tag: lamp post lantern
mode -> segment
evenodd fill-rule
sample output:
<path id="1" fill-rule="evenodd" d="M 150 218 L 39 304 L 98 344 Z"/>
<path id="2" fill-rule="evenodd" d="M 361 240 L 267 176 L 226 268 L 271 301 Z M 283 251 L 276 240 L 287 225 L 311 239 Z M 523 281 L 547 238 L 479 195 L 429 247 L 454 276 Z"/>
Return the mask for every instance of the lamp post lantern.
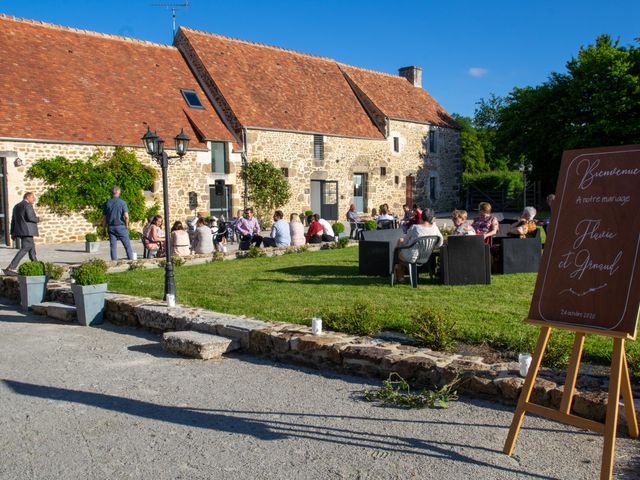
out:
<path id="1" fill-rule="evenodd" d="M 164 298 L 166 301 L 168 295 L 173 295 L 175 300 L 176 291 L 171 253 L 171 243 L 169 221 L 168 183 L 167 172 L 170 160 L 183 157 L 188 151 L 189 138 L 182 129 L 180 133 L 174 137 L 175 144 L 176 156 L 169 156 L 164 149 L 164 140 L 158 136 L 156 132 L 152 132 L 148 126 L 148 130 L 142 138 L 147 153 L 157 162 L 161 169 L 162 175 L 164 220 L 165 230 L 165 251 L 166 257 Z"/>

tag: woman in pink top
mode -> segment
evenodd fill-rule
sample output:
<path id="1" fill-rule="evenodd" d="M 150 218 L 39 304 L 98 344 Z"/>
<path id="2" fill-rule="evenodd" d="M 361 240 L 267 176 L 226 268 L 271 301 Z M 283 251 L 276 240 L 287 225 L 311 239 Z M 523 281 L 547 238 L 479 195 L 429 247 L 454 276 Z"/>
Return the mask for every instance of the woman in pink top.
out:
<path id="1" fill-rule="evenodd" d="M 491 216 L 492 209 L 490 204 L 486 202 L 481 202 L 479 205 L 479 215 L 473 220 L 472 226 L 477 235 L 483 235 L 485 242 L 489 243 L 491 242 L 491 238 L 497 234 L 499 229 L 499 222 L 492 214 Z"/>

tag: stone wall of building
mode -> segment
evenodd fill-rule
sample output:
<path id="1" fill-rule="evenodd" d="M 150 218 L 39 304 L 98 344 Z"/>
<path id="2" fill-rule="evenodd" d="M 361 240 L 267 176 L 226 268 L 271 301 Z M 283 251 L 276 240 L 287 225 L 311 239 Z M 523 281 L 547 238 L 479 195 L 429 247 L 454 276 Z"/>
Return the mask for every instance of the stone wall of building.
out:
<path id="1" fill-rule="evenodd" d="M 33 191 L 37 198 L 48 188 L 42 180 L 26 178 L 26 172 L 37 159 L 64 156 L 70 159 L 85 159 L 99 151 L 107 155 L 114 150 L 114 146 L 104 146 L 52 143 L 8 141 L 0 141 L 0 156 L 7 156 L 7 170 L 6 174 L 9 215 L 13 206 L 21 200 L 25 192 Z M 171 221 L 178 220 L 184 221 L 187 216 L 195 215 L 199 211 L 209 212 L 209 173 L 211 169 L 210 152 L 190 151 L 183 159 L 174 161 L 169 168 L 169 200 Z M 84 240 L 84 235 L 95 230 L 94 226 L 87 222 L 81 214 L 75 213 L 68 216 L 61 216 L 53 213 L 46 207 L 36 205 L 36 213 L 42 219 L 39 227 L 40 235 L 37 239 L 37 243 L 55 243 Z M 154 163 L 142 148 L 134 149 L 138 158 L 143 164 L 152 166 L 157 172 L 157 179 L 152 190 L 147 195 L 149 207 L 157 200 L 162 209 L 162 185 L 160 168 Z M 15 158 L 21 159 L 22 165 L 16 167 Z M 141 224 L 131 226 L 140 230 Z M 197 205 L 192 201 L 197 198 Z"/>
<path id="2" fill-rule="evenodd" d="M 393 212 L 400 214 L 406 199 L 406 176 L 413 175 L 415 179 L 415 189 L 414 200 L 421 205 L 430 206 L 440 211 L 452 209 L 459 203 L 460 169 L 459 131 L 437 127 L 438 147 L 435 153 L 428 153 L 429 125 L 390 120 L 388 139 L 367 139 L 324 136 L 324 161 L 314 161 L 313 135 L 307 134 L 252 129 L 247 131 L 247 149 L 249 161 L 267 159 L 280 168 L 287 168 L 292 189 L 291 201 L 284 209 L 286 214 L 311 209 L 311 180 L 333 180 L 338 182 L 339 204 L 339 219 L 344 220 L 344 214 L 353 200 L 353 175 L 359 173 L 367 173 L 367 194 L 365 211 L 369 211 L 383 203 L 388 203 Z M 428 193 L 429 176 L 436 176 L 438 180 L 435 199 L 431 200 Z M 399 137 L 399 152 L 394 152 L 394 137 Z"/>

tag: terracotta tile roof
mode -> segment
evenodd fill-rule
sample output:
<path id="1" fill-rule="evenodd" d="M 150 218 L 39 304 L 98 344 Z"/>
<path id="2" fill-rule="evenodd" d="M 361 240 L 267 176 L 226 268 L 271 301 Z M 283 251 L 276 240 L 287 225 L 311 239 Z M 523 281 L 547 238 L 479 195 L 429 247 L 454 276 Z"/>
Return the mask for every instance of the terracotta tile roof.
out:
<path id="1" fill-rule="evenodd" d="M 184 127 L 194 147 L 205 147 L 203 143 L 197 141 L 196 129 L 207 139 L 232 141 L 233 137 L 216 113 L 176 48 L 142 41 L 73 29 L 0 15 L 0 57 L 2 61 L 2 74 L 0 78 L 0 138 L 20 138 L 108 144 L 140 145 L 147 123 L 165 138 L 168 146 L 173 144 L 172 137 Z M 189 108 L 180 94 L 180 88 L 195 90 L 205 106 L 205 110 Z"/>
<path id="2" fill-rule="evenodd" d="M 415 87 L 403 77 L 355 67 L 343 64 L 338 65 L 382 112 L 386 116 L 391 118 L 445 126 L 455 128 L 460 128 L 453 118 L 422 88 Z"/>
<path id="3" fill-rule="evenodd" d="M 182 27 L 180 33 L 189 43 L 224 97 L 238 120 L 244 126 L 371 138 L 382 138 L 382 134 L 374 124 L 363 108 L 334 60 L 197 31 Z"/>

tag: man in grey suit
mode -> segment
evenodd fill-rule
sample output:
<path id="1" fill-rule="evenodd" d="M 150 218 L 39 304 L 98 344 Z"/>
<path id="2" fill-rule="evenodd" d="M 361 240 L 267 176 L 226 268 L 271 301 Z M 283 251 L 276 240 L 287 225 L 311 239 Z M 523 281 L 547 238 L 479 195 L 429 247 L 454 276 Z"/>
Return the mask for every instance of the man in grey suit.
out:
<path id="1" fill-rule="evenodd" d="M 10 272 L 15 272 L 22 258 L 28 253 L 31 260 L 37 260 L 34 237 L 39 235 L 37 225 L 40 220 L 36 215 L 33 206 L 36 200 L 35 196 L 31 191 L 24 194 L 22 201 L 14 206 L 13 211 L 10 230 L 11 238 L 21 238 L 21 248 L 15 256 L 6 270 Z"/>

